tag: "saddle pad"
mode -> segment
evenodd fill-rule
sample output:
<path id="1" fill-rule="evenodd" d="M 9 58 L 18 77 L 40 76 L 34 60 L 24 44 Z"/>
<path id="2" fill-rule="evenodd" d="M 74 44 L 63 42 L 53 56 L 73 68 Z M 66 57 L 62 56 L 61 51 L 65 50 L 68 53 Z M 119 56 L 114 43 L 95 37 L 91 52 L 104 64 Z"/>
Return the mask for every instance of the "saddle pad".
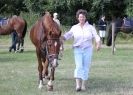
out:
<path id="1" fill-rule="evenodd" d="M 8 20 L 6 19 L 0 19 L 0 26 L 6 25 L 8 22 Z"/>

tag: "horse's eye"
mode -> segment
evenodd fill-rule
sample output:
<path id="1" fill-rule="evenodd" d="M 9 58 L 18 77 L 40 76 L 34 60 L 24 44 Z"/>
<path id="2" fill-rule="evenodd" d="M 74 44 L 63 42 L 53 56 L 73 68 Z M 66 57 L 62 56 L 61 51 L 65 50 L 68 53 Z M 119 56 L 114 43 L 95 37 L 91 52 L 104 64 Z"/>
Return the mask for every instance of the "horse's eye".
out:
<path id="1" fill-rule="evenodd" d="M 51 39 L 50 41 L 49 39 L 47 42 L 48 45 L 51 45 L 52 43 Z"/>

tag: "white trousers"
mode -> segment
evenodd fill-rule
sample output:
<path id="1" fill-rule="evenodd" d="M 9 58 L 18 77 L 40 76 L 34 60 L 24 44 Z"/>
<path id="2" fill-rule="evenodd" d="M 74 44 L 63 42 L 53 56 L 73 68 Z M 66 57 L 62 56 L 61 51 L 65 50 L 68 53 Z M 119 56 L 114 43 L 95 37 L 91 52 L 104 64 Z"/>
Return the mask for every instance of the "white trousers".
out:
<path id="1" fill-rule="evenodd" d="M 101 37 L 105 37 L 105 35 L 106 31 L 104 30 L 99 30 L 99 36 Z"/>
<path id="2" fill-rule="evenodd" d="M 92 55 L 93 49 L 94 48 L 90 47 L 85 49 L 78 48 L 74 48 L 74 54 L 76 69 L 75 67 L 74 76 L 76 78 L 81 78 L 83 80 L 87 80 L 89 76 L 89 72 L 91 64 Z"/>

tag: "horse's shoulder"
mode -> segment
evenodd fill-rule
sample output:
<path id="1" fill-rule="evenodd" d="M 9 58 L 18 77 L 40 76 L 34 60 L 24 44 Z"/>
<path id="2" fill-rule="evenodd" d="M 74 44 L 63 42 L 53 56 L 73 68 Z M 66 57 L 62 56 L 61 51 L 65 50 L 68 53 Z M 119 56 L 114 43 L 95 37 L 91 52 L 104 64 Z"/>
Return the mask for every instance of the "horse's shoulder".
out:
<path id="1" fill-rule="evenodd" d="M 42 26 L 42 22 L 39 18 L 34 24 L 32 27 L 32 29 L 33 29 L 40 31 L 38 30 L 43 29 Z"/>
<path id="2" fill-rule="evenodd" d="M 41 25 L 42 23 L 42 18 L 39 18 L 35 23 L 35 25 Z"/>

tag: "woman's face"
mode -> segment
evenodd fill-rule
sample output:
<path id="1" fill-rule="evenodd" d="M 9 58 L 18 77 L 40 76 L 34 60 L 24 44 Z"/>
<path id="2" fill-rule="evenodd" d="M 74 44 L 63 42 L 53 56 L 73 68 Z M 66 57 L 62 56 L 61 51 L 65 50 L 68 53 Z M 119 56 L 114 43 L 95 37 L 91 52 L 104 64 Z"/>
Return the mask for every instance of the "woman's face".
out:
<path id="1" fill-rule="evenodd" d="M 78 20 L 80 24 L 84 24 L 86 22 L 86 18 L 85 15 L 81 14 L 79 14 Z"/>

